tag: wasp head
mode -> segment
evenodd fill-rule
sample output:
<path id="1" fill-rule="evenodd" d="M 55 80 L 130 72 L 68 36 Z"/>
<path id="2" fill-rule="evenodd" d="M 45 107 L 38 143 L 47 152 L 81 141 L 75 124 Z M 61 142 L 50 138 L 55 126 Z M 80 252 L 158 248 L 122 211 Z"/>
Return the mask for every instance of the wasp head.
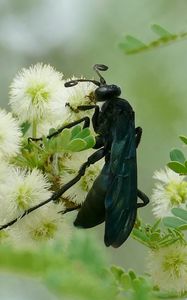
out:
<path id="1" fill-rule="evenodd" d="M 106 101 L 111 99 L 115 97 L 118 97 L 121 93 L 121 89 L 117 86 L 113 84 L 111 85 L 107 85 L 105 80 L 101 75 L 99 71 L 105 71 L 109 68 L 105 65 L 101 64 L 95 64 L 93 67 L 93 68 L 99 77 L 100 81 L 85 79 L 79 79 L 70 81 L 65 83 L 65 87 L 70 87 L 75 85 L 79 83 L 77 82 L 91 82 L 98 86 L 95 91 L 95 101 L 97 102 L 101 101 Z"/>
<path id="2" fill-rule="evenodd" d="M 99 87 L 95 90 L 95 95 L 96 101 L 100 102 L 101 101 L 106 101 L 119 96 L 121 93 L 121 91 L 120 87 L 117 86 L 113 84 L 111 85 L 105 85 L 107 84 L 103 85 Z"/>

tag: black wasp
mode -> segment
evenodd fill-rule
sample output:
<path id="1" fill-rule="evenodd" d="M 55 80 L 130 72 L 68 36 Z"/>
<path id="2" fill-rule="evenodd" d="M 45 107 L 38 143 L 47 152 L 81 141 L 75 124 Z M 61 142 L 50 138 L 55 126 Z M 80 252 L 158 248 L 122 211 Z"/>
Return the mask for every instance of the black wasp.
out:
<path id="1" fill-rule="evenodd" d="M 105 80 L 101 75 L 99 71 L 106 71 L 108 67 L 101 64 L 97 64 L 93 66 L 101 81 L 81 79 L 75 80 L 64 83 L 67 88 L 75 85 L 79 82 L 88 81 L 94 83 L 97 87 L 94 93 L 95 102 L 104 102 L 101 108 L 97 105 L 91 105 L 79 106 L 78 109 L 85 111 L 91 109 L 95 109 L 92 119 L 93 128 L 97 134 L 96 141 L 94 148 L 98 150 L 88 158 L 87 162 L 83 164 L 79 171 L 79 178 L 84 174 L 87 167 L 92 164 L 105 157 L 105 164 L 99 175 L 94 182 L 92 187 L 78 213 L 74 225 L 78 227 L 88 228 L 93 227 L 105 221 L 105 235 L 104 240 L 106 246 L 119 247 L 128 237 L 132 230 L 135 223 L 138 207 L 142 207 L 148 204 L 149 200 L 147 196 L 137 188 L 137 170 L 136 149 L 141 139 L 142 131 L 140 127 L 135 128 L 135 121 L 134 112 L 128 101 L 120 98 L 121 90 L 117 85 L 108 85 Z M 84 127 L 89 126 L 89 118 L 86 117 L 79 121 L 84 121 Z M 138 197 L 144 202 L 141 203 L 136 202 Z"/>

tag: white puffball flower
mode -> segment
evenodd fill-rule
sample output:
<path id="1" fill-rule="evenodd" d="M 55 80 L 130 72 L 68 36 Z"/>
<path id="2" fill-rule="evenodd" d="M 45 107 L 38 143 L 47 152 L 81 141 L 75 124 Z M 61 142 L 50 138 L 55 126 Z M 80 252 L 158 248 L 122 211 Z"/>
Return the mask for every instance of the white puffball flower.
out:
<path id="1" fill-rule="evenodd" d="M 49 189 L 50 189 L 51 185 L 48 181 L 46 176 L 42 174 L 42 172 L 34 168 L 32 171 L 27 171 L 11 167 L 10 174 L 6 181 L 0 183 L 0 223 L 3 224 L 15 218 L 20 216 L 26 210 L 33 206 L 38 204 L 43 201 L 51 197 L 52 193 Z"/>
<path id="2" fill-rule="evenodd" d="M 39 63 L 27 69 L 23 68 L 17 75 L 13 81 L 10 87 L 10 103 L 13 113 L 19 117 L 20 123 L 27 121 L 31 122 L 41 122 L 44 120 L 52 121 L 58 118 L 62 118 L 64 112 L 65 100 L 65 90 L 64 83 L 62 80 L 63 75 L 55 70 L 52 66 Z"/>
<path id="3" fill-rule="evenodd" d="M 89 166 L 86 170 L 85 175 L 81 177 L 81 179 L 63 194 L 63 198 L 67 199 L 77 204 L 79 204 L 83 203 L 96 178 L 99 174 L 103 165 L 104 162 L 105 161 L 101 160 L 96 163 L 92 165 Z M 63 166 L 66 171 L 65 171 L 61 177 L 61 185 L 63 185 L 68 182 L 76 176 L 82 164 L 86 161 L 88 157 L 94 151 L 88 150 L 90 151 L 85 151 L 76 153 L 72 153 L 70 157 L 69 155 L 66 160 L 63 162 Z"/>
<path id="4" fill-rule="evenodd" d="M 176 173 L 168 168 L 165 168 L 165 170 L 156 171 L 154 174 L 153 178 L 158 181 L 155 185 L 155 188 L 153 189 L 153 193 L 151 198 L 153 206 L 153 214 L 158 218 L 163 218 L 163 217 L 171 215 L 171 209 L 174 207 L 180 207 L 184 208 L 187 202 L 187 181 L 185 181 L 186 176 L 182 176 Z"/>
<path id="5" fill-rule="evenodd" d="M 66 88 L 66 104 L 67 102 L 70 106 L 70 107 L 66 105 L 66 109 L 67 119 L 68 121 L 72 121 L 77 120 L 85 116 L 85 115 L 90 116 L 92 115 L 94 110 L 93 109 L 84 111 L 79 111 L 76 107 L 83 105 L 94 105 L 96 104 L 94 96 L 94 92 L 96 88 L 96 85 L 91 82 L 78 82 L 78 84 L 74 86 Z M 66 80 L 66 82 L 78 79 L 75 77 Z"/>
<path id="6" fill-rule="evenodd" d="M 8 158 L 14 156 L 16 156 L 19 152 L 21 141 L 21 131 L 15 118 L 13 118 L 11 113 L 7 113 L 6 111 L 2 110 L 0 110 L 0 159 Z"/>
<path id="7" fill-rule="evenodd" d="M 50 202 L 34 211 L 29 214 L 23 218 L 17 221 L 14 225 L 9 227 L 8 231 L 9 235 L 9 240 L 18 248 L 34 247 L 38 245 L 43 242 L 44 243 L 53 241 L 53 240 L 64 236 L 65 241 L 67 239 L 66 235 L 70 235 L 66 225 L 63 230 L 64 220 L 63 215 L 59 211 L 64 211 L 64 205 L 54 204 L 54 202 Z"/>
<path id="8" fill-rule="evenodd" d="M 2 184 L 7 184 L 8 180 L 12 177 L 12 165 L 8 164 L 8 162 L 3 160 L 1 160 L 0 163 L 0 186 L 2 186 Z"/>
<path id="9" fill-rule="evenodd" d="M 187 246 L 179 243 L 175 243 L 173 244 L 150 252 L 148 258 L 148 271 L 152 278 L 154 284 L 164 291 L 176 292 L 180 294 L 187 291 Z"/>

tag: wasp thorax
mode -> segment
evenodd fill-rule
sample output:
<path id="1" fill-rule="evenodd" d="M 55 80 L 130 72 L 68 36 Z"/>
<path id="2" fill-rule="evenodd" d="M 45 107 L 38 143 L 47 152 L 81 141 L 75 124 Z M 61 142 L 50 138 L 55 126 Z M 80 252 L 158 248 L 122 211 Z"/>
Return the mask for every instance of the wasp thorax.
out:
<path id="1" fill-rule="evenodd" d="M 95 93 L 96 101 L 104 101 L 109 100 L 114 97 L 118 97 L 121 93 L 121 89 L 118 86 L 114 85 L 104 85 L 102 86 L 101 86 L 95 90 Z"/>

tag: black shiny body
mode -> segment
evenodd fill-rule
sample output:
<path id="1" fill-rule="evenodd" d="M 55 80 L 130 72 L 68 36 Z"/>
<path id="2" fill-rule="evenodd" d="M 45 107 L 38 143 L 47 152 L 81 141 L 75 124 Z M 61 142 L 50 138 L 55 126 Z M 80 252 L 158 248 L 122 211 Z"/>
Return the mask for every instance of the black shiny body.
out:
<path id="1" fill-rule="evenodd" d="M 93 117 L 94 130 L 98 133 L 98 140 L 103 143 L 105 156 L 105 164 L 100 174 L 95 181 L 87 196 L 85 201 L 78 214 L 74 224 L 79 227 L 88 228 L 95 226 L 105 221 L 105 242 L 106 246 L 119 247 L 128 237 L 133 228 L 135 222 L 137 210 L 137 174 L 136 151 L 136 134 L 134 116 L 134 112 L 128 101 L 118 98 L 112 98 L 104 103 L 98 114 L 97 118 Z"/>

